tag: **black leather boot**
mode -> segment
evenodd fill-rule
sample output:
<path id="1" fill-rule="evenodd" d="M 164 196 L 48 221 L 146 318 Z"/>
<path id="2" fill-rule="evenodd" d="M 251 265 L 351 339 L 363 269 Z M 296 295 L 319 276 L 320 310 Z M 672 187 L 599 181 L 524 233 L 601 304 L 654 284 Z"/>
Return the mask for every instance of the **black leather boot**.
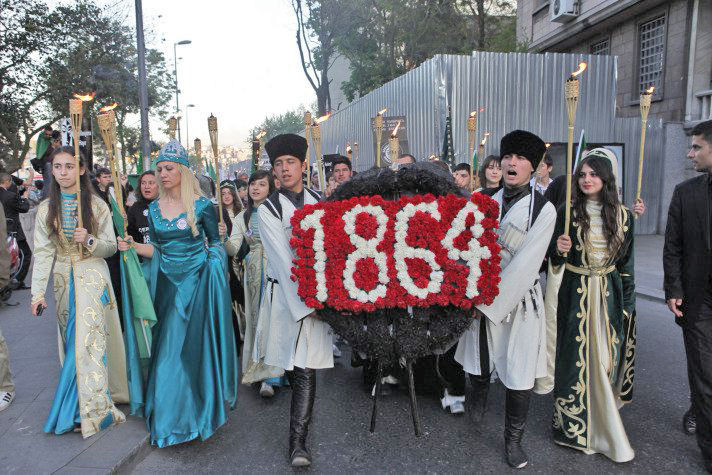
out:
<path id="1" fill-rule="evenodd" d="M 289 457 L 292 467 L 304 467 L 311 465 L 311 456 L 306 446 L 306 441 L 313 408 L 316 388 L 316 371 L 312 369 L 304 369 L 295 367 L 293 371 L 286 372 L 292 389 L 292 397 L 290 414 Z"/>
<path id="2" fill-rule="evenodd" d="M 472 391 L 470 415 L 473 422 L 477 423 L 481 422 L 486 411 L 488 395 L 490 383 L 490 376 L 474 375 L 470 375 L 470 380 L 472 387 Z"/>
<path id="3" fill-rule="evenodd" d="M 696 417 L 693 406 L 691 405 L 687 412 L 683 415 L 683 429 L 686 434 L 690 435 L 694 435 L 696 432 Z"/>
<path id="4" fill-rule="evenodd" d="M 531 390 L 514 390 L 506 389 L 506 408 L 504 437 L 505 441 L 505 450 L 507 462 L 511 468 L 524 468 L 528 463 L 528 458 L 521 446 L 521 442 L 523 437 L 529 405 Z"/>

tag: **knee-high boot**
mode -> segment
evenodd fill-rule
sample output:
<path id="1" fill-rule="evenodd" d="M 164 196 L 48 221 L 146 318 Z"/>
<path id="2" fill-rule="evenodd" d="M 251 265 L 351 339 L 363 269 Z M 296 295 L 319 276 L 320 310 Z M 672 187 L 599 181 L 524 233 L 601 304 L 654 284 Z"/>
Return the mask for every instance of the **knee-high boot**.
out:
<path id="1" fill-rule="evenodd" d="M 512 468 L 522 468 L 526 466 L 528 462 L 527 454 L 522 450 L 521 443 L 525 428 L 530 399 L 531 394 L 531 390 L 516 390 L 506 389 L 506 408 L 504 437 L 505 441 L 505 450 L 507 462 Z"/>
<path id="2" fill-rule="evenodd" d="M 486 411 L 488 395 L 490 383 L 490 375 L 470 375 L 470 381 L 472 386 L 471 409 L 470 411 L 472 422 L 480 422 L 483 418 Z"/>
<path id="3" fill-rule="evenodd" d="M 311 456 L 306 446 L 306 441 L 313 408 L 316 389 L 316 371 L 313 369 L 304 369 L 295 367 L 293 371 L 286 372 L 292 389 L 292 396 L 290 416 L 289 453 L 290 462 L 292 466 L 307 466 L 311 464 Z"/>

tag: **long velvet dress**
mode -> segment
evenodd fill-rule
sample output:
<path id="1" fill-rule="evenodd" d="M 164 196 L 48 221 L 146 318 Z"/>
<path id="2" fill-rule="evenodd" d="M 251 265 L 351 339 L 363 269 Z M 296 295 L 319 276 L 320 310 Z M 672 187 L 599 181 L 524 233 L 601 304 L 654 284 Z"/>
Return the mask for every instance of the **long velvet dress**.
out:
<path id="1" fill-rule="evenodd" d="M 606 241 L 602 229 L 601 204 L 590 201 L 585 206 L 591 222 L 589 232 L 584 235 L 575 215 L 572 220 L 568 233 L 573 245 L 567 259 L 556 252 L 556 240 L 564 231 L 564 207 L 560 208 L 556 227 L 550 249 L 550 261 L 553 266 L 565 266 L 558 294 L 556 363 L 555 373 L 553 429 L 555 442 L 578 449 L 588 454 L 601 453 L 618 463 L 634 459 L 634 452 L 628 440 L 619 412 L 620 406 L 632 400 L 636 338 L 633 230 L 633 220 L 630 212 L 621 205 L 617 214 L 618 232 L 623 244 L 616 249 Z M 553 268 L 549 274 L 552 279 Z"/>
<path id="2" fill-rule="evenodd" d="M 237 395 L 237 356 L 230 307 L 230 292 L 227 278 L 226 255 L 218 234 L 216 212 L 211 202 L 203 197 L 195 201 L 195 217 L 199 235 L 194 237 L 184 213 L 172 220 L 163 219 L 157 199 L 149 205 L 149 230 L 151 243 L 155 248 L 151 261 L 150 288 L 158 320 L 153 329 L 152 353 L 147 388 L 145 413 L 152 444 L 162 447 L 186 442 L 196 438 L 207 439 L 227 420 L 227 404 L 234 406 Z"/>

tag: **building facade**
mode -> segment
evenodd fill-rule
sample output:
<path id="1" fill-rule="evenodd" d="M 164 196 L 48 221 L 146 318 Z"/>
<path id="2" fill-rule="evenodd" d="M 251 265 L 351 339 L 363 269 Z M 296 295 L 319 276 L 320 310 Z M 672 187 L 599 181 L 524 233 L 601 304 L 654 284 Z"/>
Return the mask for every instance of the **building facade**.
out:
<path id="1" fill-rule="evenodd" d="M 685 133 L 698 122 L 712 119 L 712 0 L 519 0 L 517 10 L 517 32 L 519 41 L 527 45 L 530 52 L 552 52 L 613 55 L 618 57 L 616 85 L 616 116 L 621 117 L 634 117 L 639 115 L 639 94 L 651 86 L 655 87 L 650 116 L 651 120 L 662 120 L 665 128 L 665 160 L 661 163 L 664 189 L 658 230 L 664 229 L 667 205 L 675 184 L 694 175 L 690 163 L 684 159 L 688 141 Z"/>

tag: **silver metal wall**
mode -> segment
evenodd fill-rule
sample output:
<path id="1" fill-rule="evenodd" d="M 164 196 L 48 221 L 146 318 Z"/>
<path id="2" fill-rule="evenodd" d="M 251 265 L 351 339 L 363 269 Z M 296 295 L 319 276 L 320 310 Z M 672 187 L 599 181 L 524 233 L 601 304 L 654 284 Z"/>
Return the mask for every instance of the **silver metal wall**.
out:
<path id="1" fill-rule="evenodd" d="M 334 153 L 338 148 L 343 153 L 346 143 L 359 142 L 359 157 L 355 170 L 363 170 L 373 166 L 373 134 L 370 128 L 370 120 L 381 108 L 388 107 L 388 116 L 405 115 L 407 120 L 410 151 L 420 160 L 441 152 L 447 111 L 450 106 L 456 162 L 466 162 L 469 149 L 466 124 L 470 111 L 484 109 L 478 116 L 478 142 L 485 130 L 491 132 L 485 154 L 497 153 L 501 136 L 514 129 L 525 129 L 536 133 L 548 142 L 566 142 L 568 138 L 568 122 L 563 91 L 565 80 L 582 60 L 589 64 L 580 81 L 581 92 L 576 121 L 576 141 L 583 126 L 588 142 L 625 142 L 625 203 L 631 205 L 635 193 L 640 135 L 640 118 L 615 118 L 616 102 L 617 58 L 612 56 L 548 53 L 498 53 L 476 52 L 471 56 L 439 55 L 427 61 L 417 68 L 362 97 L 336 113 L 322 125 L 323 153 Z M 647 130 L 644 197 L 649 212 L 636 223 L 636 233 L 658 233 L 657 227 L 661 195 L 654 191 L 661 189 L 663 164 L 664 134 L 662 123 L 650 121 Z"/>

